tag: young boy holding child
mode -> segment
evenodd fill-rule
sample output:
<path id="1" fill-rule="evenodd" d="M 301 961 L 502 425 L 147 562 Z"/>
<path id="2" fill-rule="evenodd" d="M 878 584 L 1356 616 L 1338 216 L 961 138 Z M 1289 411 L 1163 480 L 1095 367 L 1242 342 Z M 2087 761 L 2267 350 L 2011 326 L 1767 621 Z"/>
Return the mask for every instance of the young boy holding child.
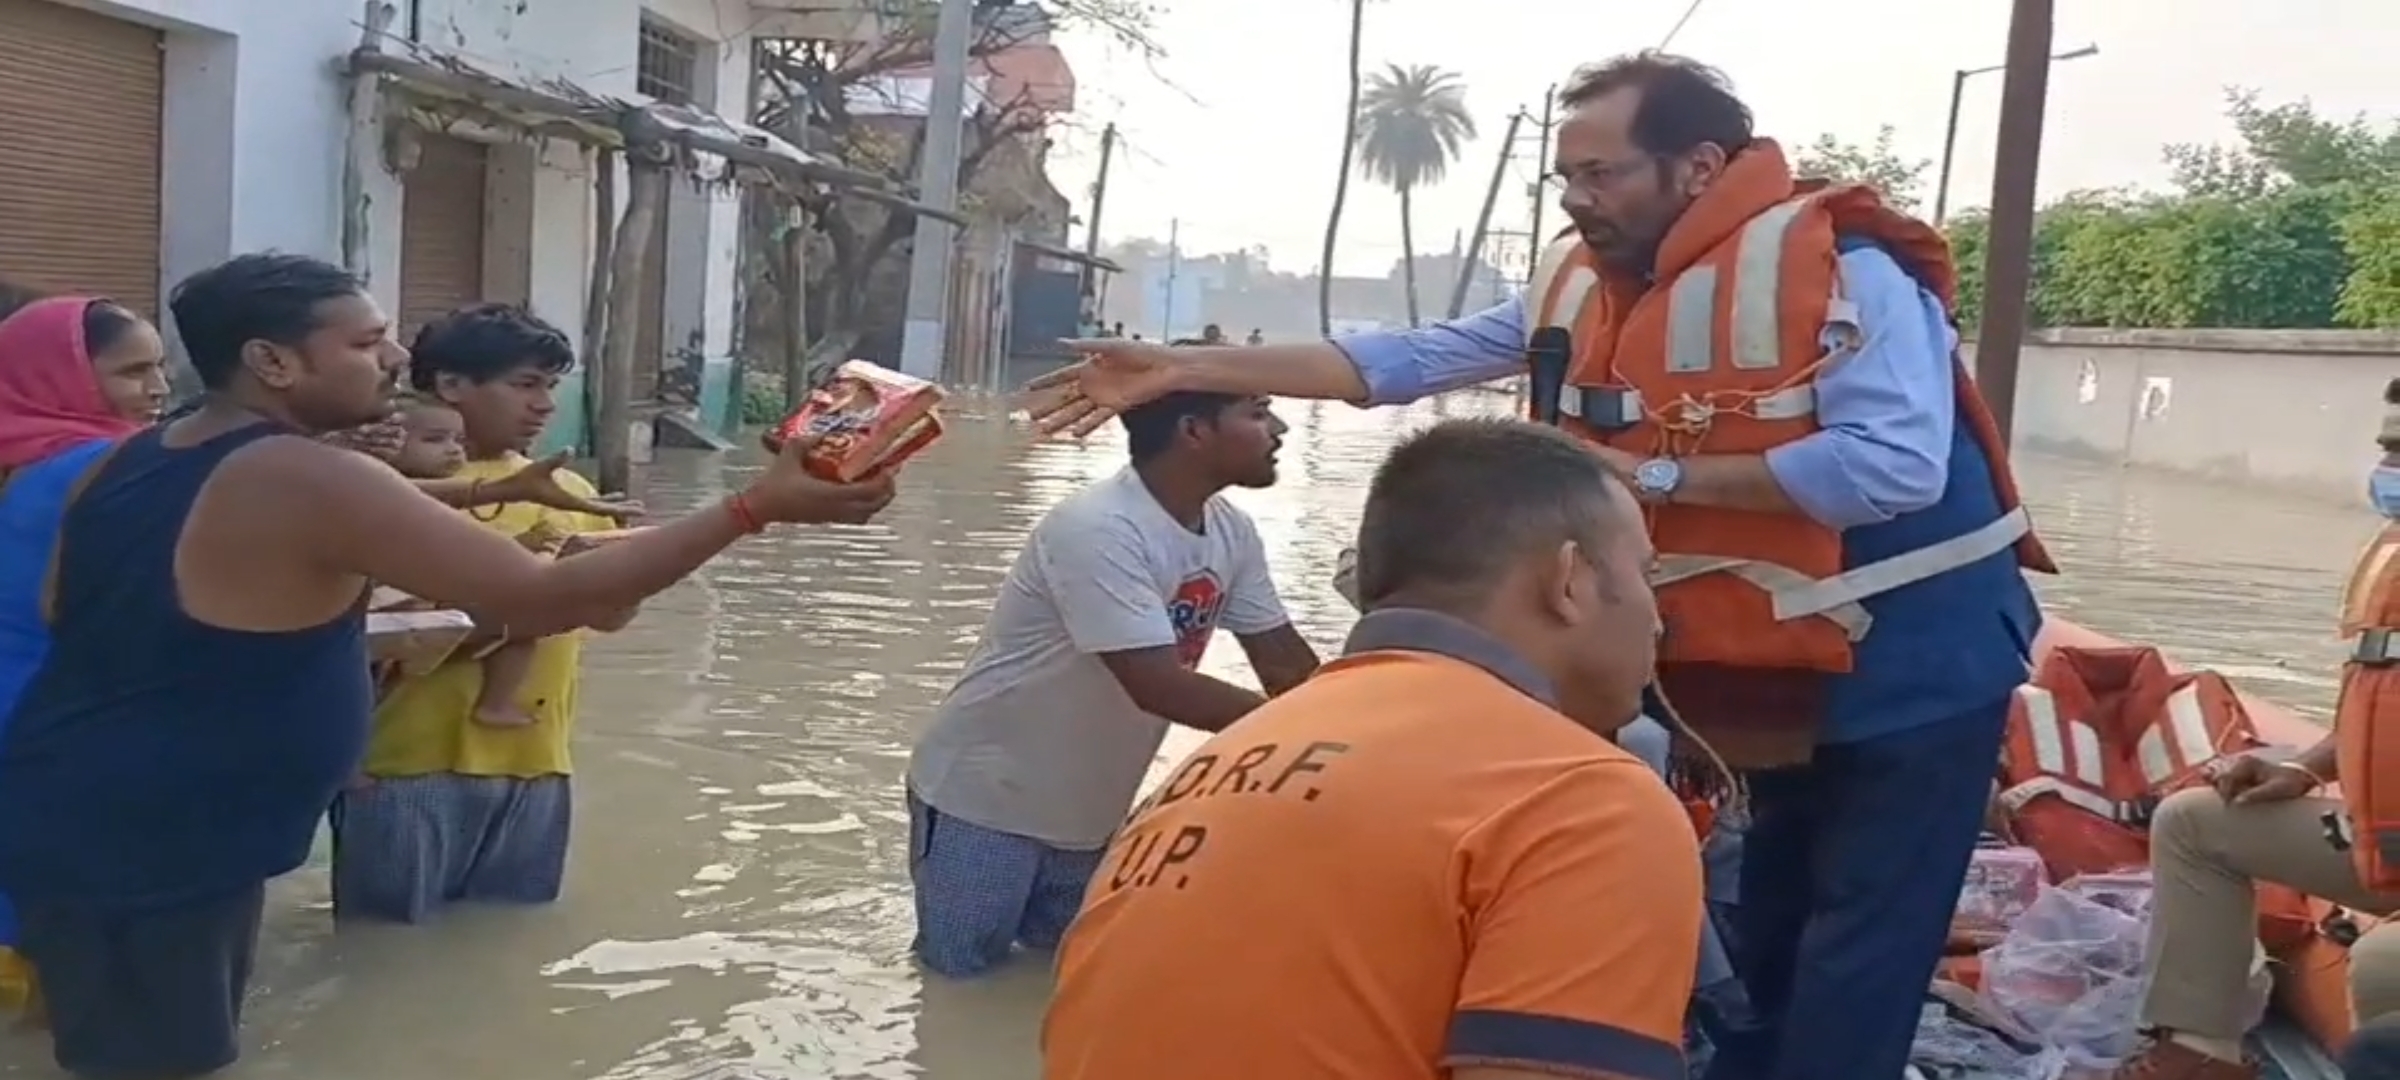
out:
<path id="1" fill-rule="evenodd" d="M 459 473 L 467 463 L 464 422 L 457 410 L 438 400 L 422 396 L 404 402 L 399 413 L 403 439 L 391 463 L 403 475 L 413 479 L 446 479 Z M 497 727 L 520 727 L 532 724 L 533 715 L 516 702 L 531 670 L 534 642 L 503 639 L 478 656 L 484 670 L 471 716 L 476 723 Z M 534 553 L 554 556 L 561 555 L 567 536 L 542 519 L 515 537 L 521 545 Z"/>

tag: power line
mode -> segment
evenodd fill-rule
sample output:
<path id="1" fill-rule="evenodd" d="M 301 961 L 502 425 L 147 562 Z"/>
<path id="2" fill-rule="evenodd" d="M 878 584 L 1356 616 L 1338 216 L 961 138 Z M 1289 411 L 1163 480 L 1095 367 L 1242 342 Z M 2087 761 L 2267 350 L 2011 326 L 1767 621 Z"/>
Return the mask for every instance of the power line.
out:
<path id="1" fill-rule="evenodd" d="M 1657 46 L 1657 50 L 1663 51 L 1670 47 L 1674 40 L 1690 21 L 1706 0 L 1691 0 L 1680 16 Z"/>

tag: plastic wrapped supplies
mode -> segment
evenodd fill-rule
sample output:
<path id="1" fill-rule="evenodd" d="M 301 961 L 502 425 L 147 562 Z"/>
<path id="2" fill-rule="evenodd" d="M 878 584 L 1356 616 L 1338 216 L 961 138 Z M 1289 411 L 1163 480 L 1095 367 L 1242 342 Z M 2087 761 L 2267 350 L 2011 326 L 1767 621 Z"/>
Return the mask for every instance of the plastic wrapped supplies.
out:
<path id="1" fill-rule="evenodd" d="M 1963 884 L 1952 924 L 1954 937 L 1963 936 L 1980 944 L 1996 943 L 2037 900 L 2045 886 L 2044 862 L 2039 853 L 2025 847 L 1993 846 L 1976 849 Z"/>
<path id="2" fill-rule="evenodd" d="M 2045 888 L 1982 959 L 1982 1004 L 2063 1057 L 2070 1070 L 2106 1070 L 2134 1053 L 2140 1040 L 2139 1009 L 2147 979 L 2144 957 L 2152 888 L 2147 873 L 2115 873 L 2074 878 L 2060 886 Z M 2255 954 L 2248 1006 L 2251 1026 L 2264 1016 L 2270 984 L 2263 951 Z"/>

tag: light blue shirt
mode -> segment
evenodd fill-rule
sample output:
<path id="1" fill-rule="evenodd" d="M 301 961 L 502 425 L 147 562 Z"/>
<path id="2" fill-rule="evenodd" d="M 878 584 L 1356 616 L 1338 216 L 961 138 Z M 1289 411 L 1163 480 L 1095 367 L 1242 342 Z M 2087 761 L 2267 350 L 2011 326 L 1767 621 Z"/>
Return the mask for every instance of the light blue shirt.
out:
<path id="1" fill-rule="evenodd" d="M 1769 451 L 1766 464 L 1790 499 L 1819 523 L 1839 529 L 1875 524 L 1935 505 L 1945 493 L 1955 421 L 1955 333 L 1939 300 L 1919 286 L 1888 253 L 1871 247 L 1845 252 L 1838 258 L 1844 293 L 1857 306 L 1864 342 L 1854 354 L 1819 371 L 1815 384 L 1818 432 Z M 1418 329 L 1348 335 L 1333 341 L 1354 363 L 1368 389 L 1368 404 L 1400 403 L 1524 372 L 1526 310 L 1520 298 L 1483 311 Z"/>

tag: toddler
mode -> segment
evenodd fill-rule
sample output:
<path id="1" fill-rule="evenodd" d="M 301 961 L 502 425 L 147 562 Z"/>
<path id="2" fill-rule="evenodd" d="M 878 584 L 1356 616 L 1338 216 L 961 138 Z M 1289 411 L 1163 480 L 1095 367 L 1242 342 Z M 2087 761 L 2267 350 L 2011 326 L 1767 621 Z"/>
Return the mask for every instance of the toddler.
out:
<path id="1" fill-rule="evenodd" d="M 437 401 L 417 400 L 406 403 L 399 416 L 404 437 L 392 461 L 395 468 L 410 479 L 441 479 L 456 474 L 466 463 L 463 422 L 457 412 Z M 516 701 L 530 671 L 535 641 L 503 641 L 488 648 L 477 658 L 484 668 L 481 686 L 471 714 L 474 722 L 495 727 L 523 727 L 534 723 L 534 717 Z M 566 536 L 542 523 L 516 537 L 519 543 L 537 554 L 556 555 Z"/>

